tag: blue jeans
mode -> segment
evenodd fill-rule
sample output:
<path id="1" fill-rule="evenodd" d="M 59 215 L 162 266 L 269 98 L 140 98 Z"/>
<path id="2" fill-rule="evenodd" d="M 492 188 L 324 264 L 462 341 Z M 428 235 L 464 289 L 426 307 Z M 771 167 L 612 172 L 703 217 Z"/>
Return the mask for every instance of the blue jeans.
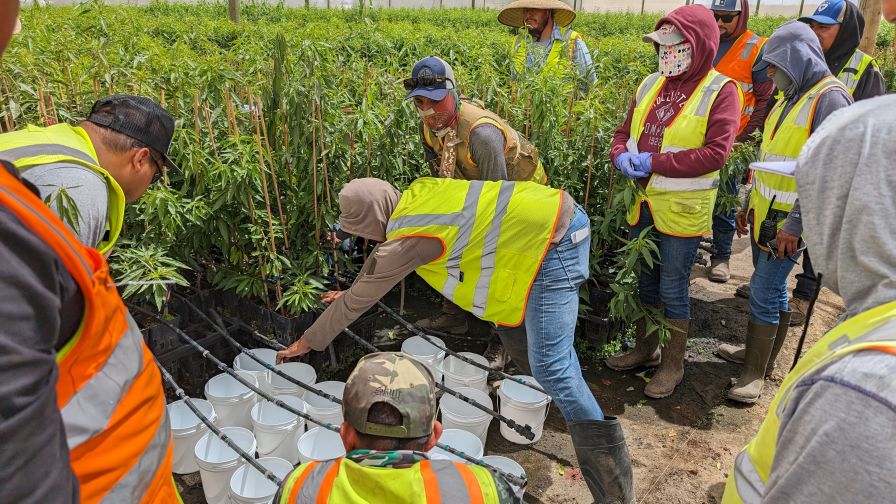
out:
<path id="1" fill-rule="evenodd" d="M 576 212 L 562 240 L 547 252 L 530 291 L 525 316 L 525 325 L 528 343 L 528 359 L 534 377 L 556 403 L 567 422 L 586 420 L 604 420 L 604 415 L 583 377 L 573 343 L 578 311 L 578 288 L 589 276 L 590 235 L 576 243 L 572 243 L 572 234 L 582 229 L 590 229 L 590 220 L 582 208 L 577 206 Z"/>
<path id="2" fill-rule="evenodd" d="M 639 278 L 639 298 L 644 305 L 664 306 L 664 316 L 670 320 L 690 319 L 689 279 L 701 237 L 682 238 L 666 235 L 653 229 L 649 235 L 657 241 L 660 254 L 659 262 L 651 268 L 643 264 Z M 640 219 L 630 230 L 630 239 L 639 236 L 643 229 L 653 224 L 653 217 L 646 202 L 642 204 Z"/>
<path id="3" fill-rule="evenodd" d="M 779 311 L 789 311 L 787 283 L 787 278 L 795 264 L 787 259 L 776 259 L 768 260 L 771 254 L 760 249 L 751 238 L 753 264 L 755 269 L 750 282 L 750 295 L 749 304 L 752 322 L 762 324 L 779 324 Z M 796 261 L 799 257 L 799 253 L 792 257 Z"/>
<path id="4" fill-rule="evenodd" d="M 732 245 L 736 229 L 735 223 L 736 209 L 732 208 L 729 212 L 721 214 L 714 214 L 712 227 L 713 235 L 713 245 L 716 252 L 711 256 L 715 259 L 721 259 L 726 260 L 731 258 Z M 737 194 L 738 186 L 737 181 L 737 177 L 733 177 L 723 182 L 723 186 L 720 190 L 720 193 Z"/>

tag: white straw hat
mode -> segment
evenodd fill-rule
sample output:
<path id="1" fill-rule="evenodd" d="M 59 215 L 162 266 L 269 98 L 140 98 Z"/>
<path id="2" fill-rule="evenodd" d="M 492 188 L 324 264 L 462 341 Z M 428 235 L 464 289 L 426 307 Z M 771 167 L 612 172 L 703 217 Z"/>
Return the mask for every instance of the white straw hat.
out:
<path id="1" fill-rule="evenodd" d="M 575 10 L 561 0 L 516 0 L 509 3 L 501 9 L 498 15 L 498 21 L 505 25 L 513 27 L 522 27 L 525 22 L 525 9 L 535 9 L 552 10 L 554 22 L 563 27 L 567 26 L 575 19 L 576 15 Z"/>

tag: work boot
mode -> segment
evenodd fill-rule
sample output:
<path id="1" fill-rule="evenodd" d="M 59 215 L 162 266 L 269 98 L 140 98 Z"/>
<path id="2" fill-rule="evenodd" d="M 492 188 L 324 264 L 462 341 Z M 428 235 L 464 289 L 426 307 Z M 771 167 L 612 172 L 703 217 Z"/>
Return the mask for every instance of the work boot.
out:
<path id="1" fill-rule="evenodd" d="M 750 286 L 749 282 L 740 285 L 736 288 L 735 295 L 749 300 L 750 294 Z"/>
<path id="2" fill-rule="evenodd" d="M 761 395 L 765 379 L 765 371 L 774 345 L 779 324 L 755 324 L 751 319 L 748 323 L 744 361 L 737 384 L 728 391 L 728 398 L 741 403 L 752 404 L 756 402 Z"/>
<path id="3" fill-rule="evenodd" d="M 792 314 L 789 324 L 791 326 L 800 326 L 804 323 L 810 301 L 793 297 L 789 303 Z"/>
<path id="4" fill-rule="evenodd" d="M 623 371 L 632 369 L 643 366 L 652 367 L 659 365 L 661 361 L 661 353 L 659 349 L 659 332 L 655 331 L 649 335 L 646 334 L 646 322 L 642 319 L 637 322 L 635 338 L 635 348 L 624 354 L 608 358 L 605 361 L 606 366 L 617 371 Z"/>
<path id="5" fill-rule="evenodd" d="M 689 318 L 680 320 L 668 320 L 674 326 L 670 333 L 670 339 L 662 348 L 662 363 L 643 391 L 650 398 L 663 398 L 669 396 L 683 379 L 684 371 L 684 361 L 686 350 L 689 326 Z"/>
<path id="6" fill-rule="evenodd" d="M 779 322 L 775 337 L 775 339 L 766 368 L 765 376 L 767 377 L 771 375 L 775 368 L 775 362 L 780 350 L 782 347 L 788 332 L 793 312 L 787 311 L 781 311 L 779 314 Z"/>
<path id="7" fill-rule="evenodd" d="M 468 329 L 466 314 L 463 310 L 449 300 L 443 298 L 443 304 L 441 313 L 428 318 L 416 321 L 416 325 L 422 329 L 426 329 L 451 334 L 465 334 Z"/>
<path id="8" fill-rule="evenodd" d="M 617 417 L 608 417 L 603 420 L 589 420 L 572 422 L 568 424 L 581 472 L 596 503 L 607 504 L 626 504 L 634 502 L 633 473 L 630 458 L 622 429 Z"/>
<path id="9" fill-rule="evenodd" d="M 710 281 L 718 283 L 725 283 L 730 279 L 729 260 L 727 259 L 717 259 L 713 258 L 711 260 L 709 276 L 708 277 Z"/>

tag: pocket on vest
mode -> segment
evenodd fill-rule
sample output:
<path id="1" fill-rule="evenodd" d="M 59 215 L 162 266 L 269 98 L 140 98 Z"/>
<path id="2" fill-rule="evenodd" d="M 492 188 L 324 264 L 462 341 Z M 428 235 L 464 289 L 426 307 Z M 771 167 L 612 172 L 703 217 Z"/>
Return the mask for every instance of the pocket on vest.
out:
<path id="1" fill-rule="evenodd" d="M 670 204 L 670 210 L 675 213 L 682 214 L 698 214 L 707 210 L 711 203 L 712 199 L 712 194 L 707 192 L 699 191 L 681 191 L 676 193 Z"/>
<path id="2" fill-rule="evenodd" d="M 493 274 L 493 277 L 490 283 L 490 295 L 499 301 L 508 301 L 512 295 L 515 279 L 515 275 L 512 271 L 501 269 L 496 269 Z"/>

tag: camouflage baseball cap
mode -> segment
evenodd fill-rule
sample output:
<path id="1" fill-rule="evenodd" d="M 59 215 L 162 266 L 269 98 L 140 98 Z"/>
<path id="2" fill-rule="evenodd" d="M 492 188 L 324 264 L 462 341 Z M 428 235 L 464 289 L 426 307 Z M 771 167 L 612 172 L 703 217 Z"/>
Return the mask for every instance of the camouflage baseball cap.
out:
<path id="1" fill-rule="evenodd" d="M 367 355 L 361 358 L 346 382 L 343 399 L 343 409 L 344 417 L 359 433 L 396 438 L 419 438 L 432 433 L 436 412 L 435 383 L 430 370 L 423 364 L 406 354 L 399 352 L 382 352 Z M 368 413 L 372 405 L 379 402 L 385 402 L 395 407 L 401 414 L 403 420 L 401 425 L 394 426 L 384 425 L 368 422 Z"/>

